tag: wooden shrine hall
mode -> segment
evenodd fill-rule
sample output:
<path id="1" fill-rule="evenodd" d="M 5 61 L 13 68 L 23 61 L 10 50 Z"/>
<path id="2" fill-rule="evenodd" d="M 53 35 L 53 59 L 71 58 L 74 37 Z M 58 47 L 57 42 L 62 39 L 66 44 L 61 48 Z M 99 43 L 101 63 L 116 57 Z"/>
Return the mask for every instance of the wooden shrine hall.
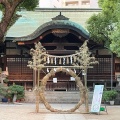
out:
<path id="1" fill-rule="evenodd" d="M 102 46 L 104 45 L 97 44 L 91 40 L 89 38 L 89 33 L 80 25 L 76 23 L 71 21 L 66 17 L 61 14 L 51 19 L 53 20 L 50 21 L 45 23 L 36 29 L 32 34 L 22 37 L 6 37 L 6 38 L 4 46 L 0 48 L 1 57 L 0 58 L 0 66 L 4 71 L 6 67 L 8 67 L 9 77 L 8 75 L 9 80 L 9 84 L 15 83 L 24 86 L 26 90 L 33 89 L 35 85 L 35 72 L 34 70 L 27 67 L 29 59 L 30 60 L 31 60 L 30 49 L 34 47 L 34 43 L 39 42 L 42 44 L 49 54 L 53 55 L 57 55 L 61 56 L 74 54 L 84 42 L 86 40 L 88 40 L 88 46 L 91 53 L 92 53 L 91 56 L 95 56 L 97 61 L 99 61 L 99 64 L 94 65 L 93 68 L 89 68 L 88 71 L 87 76 L 87 80 L 88 88 L 92 91 L 95 84 L 104 84 L 107 89 L 110 89 L 111 85 L 116 88 L 117 80 L 115 77 L 115 73 L 120 69 L 115 66 L 119 63 L 115 63 L 116 59 L 114 55 L 109 51 Z M 78 90 L 75 81 L 70 75 L 66 75 L 66 74 L 62 72 L 59 72 L 55 74 L 54 78 L 57 78 L 57 83 L 55 82 L 54 84 L 53 77 L 49 78 L 49 79 L 47 83 L 46 90 L 52 91 L 59 90 L 73 91 Z M 51 70 L 47 68 L 45 68 L 41 71 L 40 75 L 41 74 L 40 80 Z M 83 72 L 77 69 L 73 69 L 79 76 L 82 80 L 83 82 Z M 61 65 L 62 64 L 64 64 L 62 59 Z M 67 63 L 68 65 L 69 67 L 69 63 Z"/>

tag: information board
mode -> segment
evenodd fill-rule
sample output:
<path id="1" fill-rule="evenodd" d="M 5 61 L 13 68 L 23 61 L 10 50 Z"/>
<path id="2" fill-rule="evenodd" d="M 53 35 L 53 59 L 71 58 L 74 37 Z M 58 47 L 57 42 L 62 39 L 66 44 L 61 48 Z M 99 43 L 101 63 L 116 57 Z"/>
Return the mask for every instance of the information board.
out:
<path id="1" fill-rule="evenodd" d="M 95 85 L 93 96 L 91 108 L 91 112 L 97 113 L 100 112 L 100 109 L 102 97 L 104 85 Z"/>

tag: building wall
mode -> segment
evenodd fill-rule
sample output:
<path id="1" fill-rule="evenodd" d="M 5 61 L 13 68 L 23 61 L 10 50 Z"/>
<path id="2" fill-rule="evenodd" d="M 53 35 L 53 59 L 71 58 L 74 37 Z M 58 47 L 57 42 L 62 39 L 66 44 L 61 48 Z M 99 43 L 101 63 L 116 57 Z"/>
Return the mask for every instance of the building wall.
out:
<path id="1" fill-rule="evenodd" d="M 98 4 L 98 0 L 90 0 L 90 8 L 99 8 Z"/>
<path id="2" fill-rule="evenodd" d="M 42 8 L 61 8 L 62 6 L 62 0 L 39 0 L 39 7 Z"/>
<path id="3" fill-rule="evenodd" d="M 40 8 L 99 8 L 98 4 L 98 0 L 40 0 L 39 5 Z"/>
<path id="4" fill-rule="evenodd" d="M 90 0 L 64 0 L 63 5 L 62 7 L 73 8 L 89 8 L 90 6 Z"/>

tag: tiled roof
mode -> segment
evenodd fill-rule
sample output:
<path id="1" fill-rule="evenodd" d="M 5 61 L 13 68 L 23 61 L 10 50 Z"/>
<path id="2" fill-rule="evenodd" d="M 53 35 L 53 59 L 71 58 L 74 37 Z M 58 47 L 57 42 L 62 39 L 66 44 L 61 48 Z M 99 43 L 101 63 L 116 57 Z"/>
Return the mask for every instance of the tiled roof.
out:
<path id="1" fill-rule="evenodd" d="M 22 16 L 7 32 L 6 37 L 12 39 L 12 38 L 21 37 L 30 37 L 28 36 L 32 35 L 39 30 L 41 29 L 39 28 L 49 24 L 56 24 L 56 23 L 57 22 L 57 24 L 67 25 L 68 25 L 74 28 L 76 27 L 76 29 L 80 29 L 82 32 L 83 33 L 87 35 L 88 34 L 85 29 L 86 29 L 86 22 L 89 17 L 93 14 L 97 14 L 101 11 L 100 10 L 94 9 L 37 9 L 34 11 L 22 11 L 17 14 L 23 15 Z M 64 20 L 68 20 L 67 18 L 69 18 L 70 20 L 69 22 L 63 21 L 60 22 L 58 21 L 51 21 L 51 19 L 55 20 L 55 16 L 57 16 L 61 11 L 61 14 L 65 16 L 66 18 Z M 2 15 L 0 11 L 0 16 Z"/>
<path id="2" fill-rule="evenodd" d="M 89 33 L 80 25 L 71 21 L 67 20 L 55 20 L 48 22 L 42 25 L 35 30 L 32 34 L 22 37 L 18 37 L 14 38 L 14 41 L 26 41 L 34 39 L 43 33 L 47 30 L 54 28 L 66 28 L 71 29 L 75 31 L 80 33 L 81 34 L 86 38 L 90 37 L 89 36 Z"/>

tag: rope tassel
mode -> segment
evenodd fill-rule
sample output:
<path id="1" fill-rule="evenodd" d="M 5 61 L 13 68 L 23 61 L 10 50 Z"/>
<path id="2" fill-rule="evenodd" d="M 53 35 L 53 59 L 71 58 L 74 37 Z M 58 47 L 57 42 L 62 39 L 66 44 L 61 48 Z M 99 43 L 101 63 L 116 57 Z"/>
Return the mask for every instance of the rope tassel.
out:
<path id="1" fill-rule="evenodd" d="M 67 59 L 67 64 L 69 64 L 69 56 Z"/>
<path id="2" fill-rule="evenodd" d="M 60 57 L 59 60 L 59 64 L 62 64 L 62 61 Z"/>
<path id="3" fill-rule="evenodd" d="M 72 65 L 72 56 L 70 56 L 70 59 Z"/>
<path id="4" fill-rule="evenodd" d="M 76 70 L 74 69 L 75 74 L 76 72 Z"/>
<path id="5" fill-rule="evenodd" d="M 46 56 L 44 56 L 44 61 L 46 61 Z"/>
<path id="6" fill-rule="evenodd" d="M 53 58 L 51 58 L 51 64 L 53 64 Z"/>
<path id="7" fill-rule="evenodd" d="M 63 58 L 63 65 L 65 65 L 65 58 Z"/>
<path id="8" fill-rule="evenodd" d="M 74 61 L 75 63 L 76 61 L 76 56 L 73 57 Z"/>
<path id="9" fill-rule="evenodd" d="M 49 65 L 50 61 L 49 56 L 47 59 L 47 62 Z"/>
<path id="10" fill-rule="evenodd" d="M 56 66 L 56 56 L 54 59 L 55 64 Z"/>
<path id="11" fill-rule="evenodd" d="M 47 72 L 49 72 L 49 69 L 47 67 Z"/>

